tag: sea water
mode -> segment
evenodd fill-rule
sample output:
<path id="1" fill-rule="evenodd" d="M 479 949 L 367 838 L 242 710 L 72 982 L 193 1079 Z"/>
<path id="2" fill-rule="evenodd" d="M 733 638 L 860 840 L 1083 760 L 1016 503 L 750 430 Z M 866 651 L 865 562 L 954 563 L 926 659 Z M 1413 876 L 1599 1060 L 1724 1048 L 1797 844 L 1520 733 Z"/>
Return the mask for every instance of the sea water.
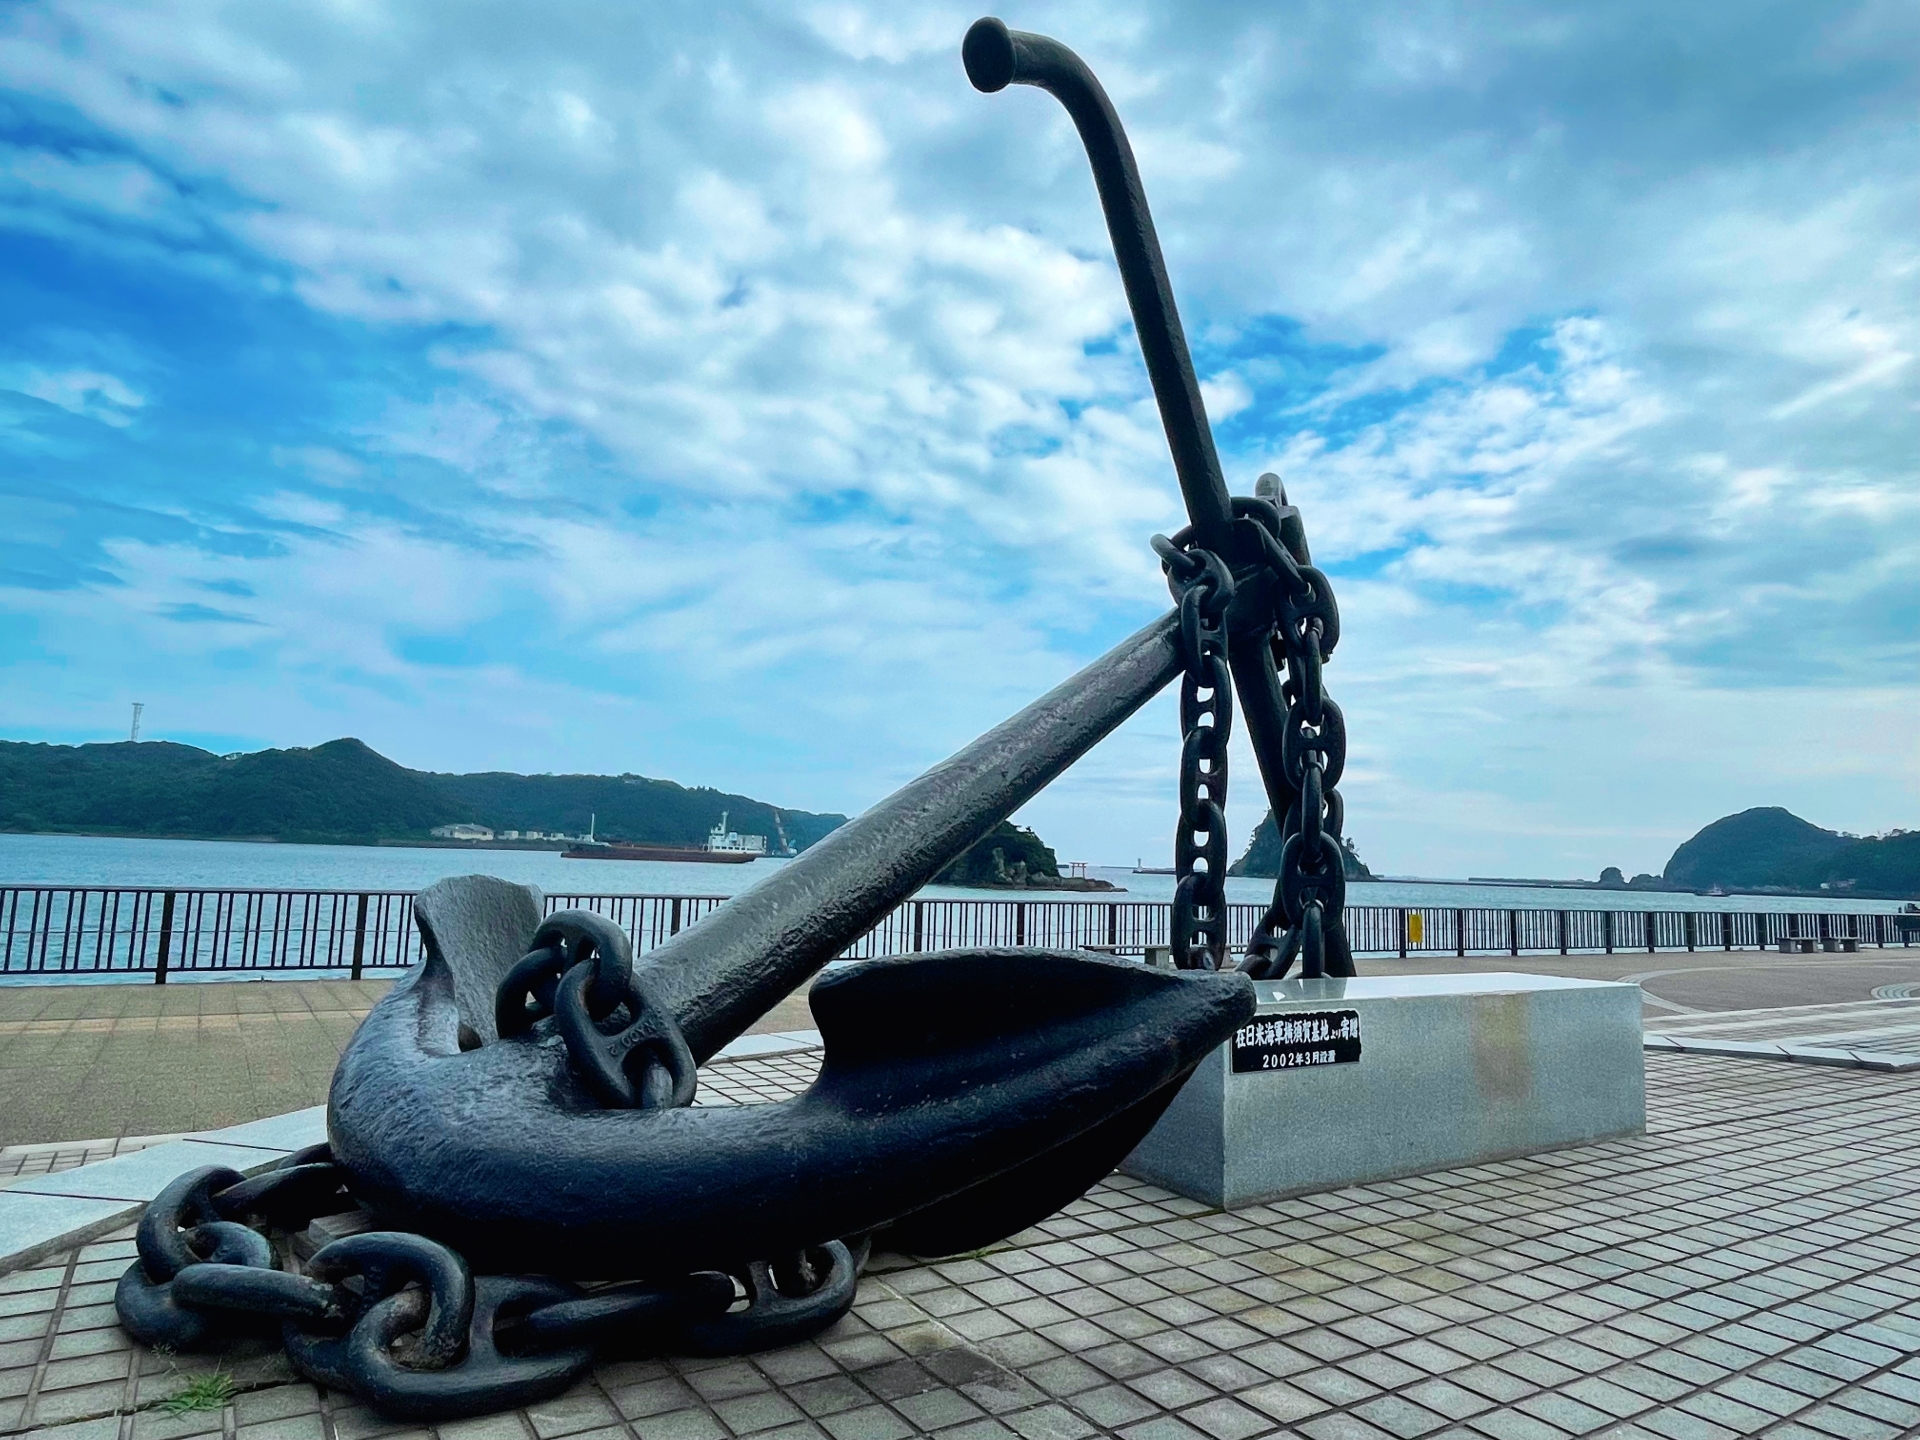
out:
<path id="1" fill-rule="evenodd" d="M 565 859 L 554 851 L 292 844 L 46 835 L 0 834 L 0 885 L 215 889 L 418 890 L 448 875 L 485 874 L 536 886 L 549 895 L 596 894 L 735 895 L 792 863 L 770 858 L 739 864 Z M 1899 910 L 1899 903 L 1823 896 L 1702 896 L 1674 893 L 1391 880 L 1348 884 L 1349 905 L 1442 908 L 1881 912 Z M 1092 867 L 1088 874 L 1119 886 L 1125 893 L 1019 892 L 928 886 L 921 897 L 959 899 L 1171 900 L 1172 875 L 1143 875 L 1118 867 Z M 1229 902 L 1265 905 L 1273 895 L 1271 880 L 1228 878 Z"/>

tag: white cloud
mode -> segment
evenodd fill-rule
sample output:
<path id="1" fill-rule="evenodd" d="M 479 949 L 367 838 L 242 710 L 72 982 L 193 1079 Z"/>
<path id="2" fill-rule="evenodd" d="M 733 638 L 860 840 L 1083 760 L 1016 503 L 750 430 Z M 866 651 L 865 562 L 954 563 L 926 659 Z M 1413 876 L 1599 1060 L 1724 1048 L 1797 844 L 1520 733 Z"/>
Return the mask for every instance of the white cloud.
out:
<path id="1" fill-rule="evenodd" d="M 93 370 L 25 367 L 16 370 L 11 376 L 0 377 L 0 384 L 73 413 L 118 427 L 132 425 L 137 413 L 146 403 L 146 396 L 116 376 Z"/>
<path id="2" fill-rule="evenodd" d="M 1077 140 L 1051 99 L 973 94 L 955 53 L 970 13 L 840 3 L 637 18 L 621 7 L 235 7 L 50 0 L 14 9 L 0 29 L 0 72 L 34 101 L 84 116 L 113 146 L 13 151 L 0 213 L 64 237 L 141 234 L 157 253 L 246 251 L 329 317 L 436 332 L 435 374 L 337 435 L 278 447 L 250 502 L 273 543 L 244 567 L 260 636 L 328 725 L 365 703 L 426 762 L 614 767 L 642 716 L 653 751 L 691 781 L 764 762 L 761 786 L 818 785 L 801 803 L 857 808 L 1145 618 L 1164 595 L 1143 537 L 1182 518 Z M 1916 582 L 1916 199 L 1896 8 L 1817 9 L 1759 28 L 1735 15 L 1508 3 L 1476 8 L 1055 4 L 1018 19 L 1075 43 L 1107 80 L 1131 127 L 1192 335 L 1234 337 L 1275 316 L 1305 327 L 1259 361 L 1303 367 L 1281 396 L 1242 353 L 1202 361 L 1234 488 L 1281 468 L 1322 558 L 1347 567 L 1348 640 L 1329 677 L 1347 700 L 1356 745 L 1351 814 L 1390 870 L 1488 870 L 1507 836 L 1566 835 L 1564 867 L 1657 867 L 1661 847 L 1802 763 L 1787 741 L 1743 747 L 1751 785 L 1666 783 L 1661 820 L 1624 819 L 1647 758 L 1589 718 L 1659 711 L 1682 730 L 1725 724 L 1770 665 L 1805 677 L 1792 702 L 1810 716 L 1876 714 Z M 1164 848 L 1164 825 L 1117 837 L 1107 804 L 1148 807 L 1172 721 L 1155 710 L 1041 808 L 1067 850 L 1099 860 Z M 403 657 L 395 628 L 453 636 L 507 624 L 606 673 L 570 680 L 505 654 L 462 671 L 463 707 L 593 718 L 446 722 L 448 669 Z M 152 617 L 233 565 L 217 548 L 117 546 L 126 592 L 40 600 L 55 628 L 107 611 Z M 96 365 L 36 369 L 14 387 L 122 428 L 158 398 Z M 1884 786 L 1920 800 L 1920 763 L 1894 746 L 1892 783 L 1836 771 L 1822 824 L 1885 825 Z M 1645 44 L 1693 25 L 1699 59 L 1674 94 L 1648 88 Z M 697 708 L 747 693 L 766 706 L 753 740 L 698 734 Z M 232 634 L 175 624 L 157 644 L 209 658 Z"/>

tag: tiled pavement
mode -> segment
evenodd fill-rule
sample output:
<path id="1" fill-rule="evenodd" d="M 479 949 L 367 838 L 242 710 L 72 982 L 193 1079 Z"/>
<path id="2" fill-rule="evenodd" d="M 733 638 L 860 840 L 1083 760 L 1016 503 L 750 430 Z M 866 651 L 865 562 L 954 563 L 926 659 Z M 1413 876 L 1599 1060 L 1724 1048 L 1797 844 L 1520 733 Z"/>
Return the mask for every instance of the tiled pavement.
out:
<path id="1" fill-rule="evenodd" d="M 184 1138 L 180 1133 L 12 1145 L 0 1149 L 0 1188 L 34 1176 L 60 1172 Z"/>
<path id="2" fill-rule="evenodd" d="M 506 1415 L 439 1427 L 439 1440 L 802 1440 L 897 1440 L 917 1433 L 952 1440 L 1070 1440 L 1103 1432 L 1137 1440 L 1415 1440 L 1546 1440 L 1584 1434 L 1692 1440 L 1742 1434 L 1880 1440 L 1920 1430 L 1920 1081 L 1906 1077 L 1712 1057 L 1649 1055 L 1649 1134 L 1641 1138 L 1323 1194 L 1226 1215 L 1117 1177 L 1042 1226 L 975 1256 L 930 1264 L 883 1256 L 864 1280 L 856 1311 L 819 1341 L 737 1360 L 609 1363 L 564 1398 Z M 136 1351 L 114 1327 L 110 1292 L 133 1247 L 118 1238 L 0 1282 L 0 1429 L 52 1440 L 353 1440 L 429 1433 L 385 1424 L 352 1402 L 295 1381 L 267 1349 L 219 1361 L 239 1390 L 228 1405 L 170 1415 L 155 1405 L 214 1362 Z M 710 1100 L 772 1098 L 805 1081 L 805 1065 L 783 1057 L 713 1067 L 703 1082 Z"/>
<path id="3" fill-rule="evenodd" d="M 0 986 L 0 1145 L 64 1141 L 74 1136 L 118 1136 L 206 1130 L 302 1108 L 323 1101 L 339 1051 L 390 982 L 371 980 L 148 985 Z"/>
<path id="4" fill-rule="evenodd" d="M 177 984 L 0 985 L 0 1147 L 56 1145 L 69 1150 L 72 1136 L 141 1137 L 153 1132 L 193 1132 L 243 1123 L 323 1103 L 342 1047 L 392 981 L 331 979 Z M 813 1024 L 803 995 L 797 993 L 770 1009 L 751 1031 L 797 1031 Z"/>

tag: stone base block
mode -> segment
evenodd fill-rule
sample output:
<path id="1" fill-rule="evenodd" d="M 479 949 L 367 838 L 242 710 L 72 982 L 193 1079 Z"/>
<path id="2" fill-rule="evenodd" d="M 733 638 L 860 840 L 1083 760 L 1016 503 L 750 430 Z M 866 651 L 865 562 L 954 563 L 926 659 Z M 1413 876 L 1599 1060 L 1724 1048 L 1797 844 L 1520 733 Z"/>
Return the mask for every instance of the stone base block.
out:
<path id="1" fill-rule="evenodd" d="M 1260 1002 L 1256 1018 L 1201 1064 L 1158 1124 L 1120 1169 L 1201 1201 L 1231 1208 L 1277 1198 L 1640 1133 L 1646 1124 L 1640 989 L 1637 985 L 1510 973 L 1257 981 Z"/>

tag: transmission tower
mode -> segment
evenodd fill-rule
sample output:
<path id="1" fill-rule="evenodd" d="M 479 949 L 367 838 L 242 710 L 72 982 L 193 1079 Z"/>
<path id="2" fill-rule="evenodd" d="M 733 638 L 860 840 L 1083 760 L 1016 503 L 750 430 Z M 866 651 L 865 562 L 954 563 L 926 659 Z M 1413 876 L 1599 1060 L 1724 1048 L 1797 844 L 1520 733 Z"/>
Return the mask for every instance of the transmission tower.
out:
<path id="1" fill-rule="evenodd" d="M 132 717 L 130 735 L 130 741 L 137 743 L 140 739 L 141 719 L 144 708 L 144 702 L 132 702 Z"/>

